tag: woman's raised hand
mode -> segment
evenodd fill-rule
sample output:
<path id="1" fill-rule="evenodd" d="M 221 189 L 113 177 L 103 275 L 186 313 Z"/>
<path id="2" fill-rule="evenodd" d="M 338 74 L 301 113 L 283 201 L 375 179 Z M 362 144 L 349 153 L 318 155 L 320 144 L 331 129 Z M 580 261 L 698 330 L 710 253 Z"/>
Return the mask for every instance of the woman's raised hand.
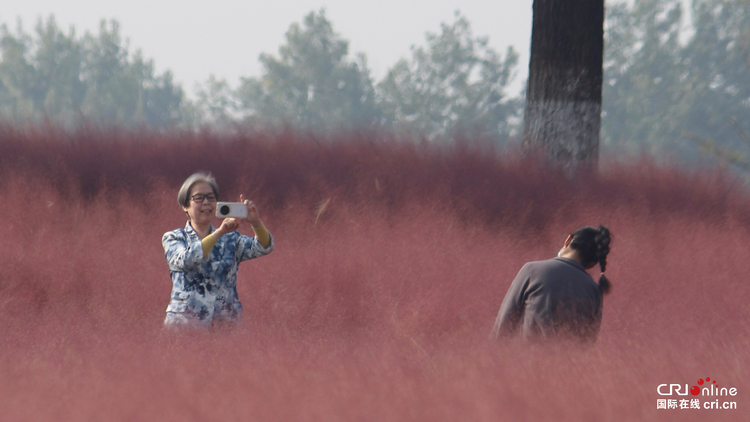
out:
<path id="1" fill-rule="evenodd" d="M 234 218 L 226 218 L 222 221 L 221 225 L 218 230 L 222 235 L 228 233 L 235 231 L 239 228 L 239 222 Z"/>
<path id="2" fill-rule="evenodd" d="M 250 223 L 254 227 L 258 226 L 262 224 L 259 214 L 259 212 L 257 208 L 252 201 L 245 199 L 241 193 L 240 197 L 240 201 L 246 205 L 247 209 L 247 214 L 246 221 Z"/>

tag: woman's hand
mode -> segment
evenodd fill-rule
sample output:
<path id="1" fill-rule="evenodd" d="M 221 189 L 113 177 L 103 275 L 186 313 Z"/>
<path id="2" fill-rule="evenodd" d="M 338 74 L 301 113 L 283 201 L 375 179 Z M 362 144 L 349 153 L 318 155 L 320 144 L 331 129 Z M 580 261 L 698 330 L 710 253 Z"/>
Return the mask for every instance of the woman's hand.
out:
<path id="1" fill-rule="evenodd" d="M 239 222 L 234 218 L 225 218 L 222 222 L 220 227 L 216 231 L 219 236 L 235 231 L 239 228 Z"/>
<path id="2" fill-rule="evenodd" d="M 250 223 L 253 227 L 257 227 L 263 224 L 259 215 L 259 211 L 252 201 L 245 199 L 241 193 L 240 197 L 240 201 L 246 205 L 247 209 L 247 214 L 246 221 Z"/>
<path id="3" fill-rule="evenodd" d="M 262 246 L 269 247 L 271 241 L 270 234 L 261 221 L 258 210 L 252 201 L 244 199 L 244 195 L 240 195 L 240 201 L 246 205 L 247 209 L 247 216 L 246 221 L 252 225 L 256 238 Z"/>

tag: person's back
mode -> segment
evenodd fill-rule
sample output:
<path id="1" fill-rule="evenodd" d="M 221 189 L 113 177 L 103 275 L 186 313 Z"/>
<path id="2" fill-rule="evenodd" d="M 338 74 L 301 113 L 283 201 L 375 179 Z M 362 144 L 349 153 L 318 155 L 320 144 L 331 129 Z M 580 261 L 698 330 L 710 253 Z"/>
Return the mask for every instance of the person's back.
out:
<path id="1" fill-rule="evenodd" d="M 602 314 L 603 295 L 609 291 L 610 284 L 604 273 L 611 237 L 607 227 L 599 226 L 599 228 L 583 227 L 567 237 L 557 257 L 549 260 L 526 263 L 511 284 L 506 294 L 495 322 L 491 337 L 496 338 L 519 334 L 526 339 L 570 338 L 587 342 L 595 342 L 600 329 Z M 603 272 L 597 284 L 586 271 L 598 263 Z"/>
<path id="2" fill-rule="evenodd" d="M 596 339 L 600 326 L 602 311 L 602 294 L 598 285 L 585 271 L 582 265 L 573 259 L 565 258 L 554 258 L 549 260 L 526 263 L 513 282 L 500 308 L 493 332 L 496 337 L 519 332 L 525 338 L 573 337 L 585 341 L 592 341 Z"/>

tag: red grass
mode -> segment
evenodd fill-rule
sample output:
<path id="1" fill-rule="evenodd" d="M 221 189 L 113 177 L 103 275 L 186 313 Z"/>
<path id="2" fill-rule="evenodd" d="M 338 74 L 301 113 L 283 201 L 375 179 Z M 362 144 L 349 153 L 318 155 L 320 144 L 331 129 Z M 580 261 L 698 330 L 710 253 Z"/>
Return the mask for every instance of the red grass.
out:
<path id="1" fill-rule="evenodd" d="M 470 146 L 434 147 L 380 140 L 376 135 L 357 134 L 333 142 L 292 133 L 226 138 L 211 135 L 134 133 L 118 131 L 66 133 L 0 129 L 0 181 L 9 221 L 4 224 L 0 284 L 0 419 L 73 421 L 170 420 L 393 420 L 444 421 L 553 420 L 558 421 L 741 420 L 750 405 L 749 356 L 750 196 L 719 170 L 691 172 L 643 161 L 627 164 L 604 162 L 602 175 L 572 181 L 512 153 L 498 156 Z M 213 171 L 228 200 L 244 191 L 257 202 L 277 242 L 274 254 L 242 265 L 238 285 L 246 312 L 243 329 L 173 336 L 160 330 L 171 286 L 159 239 L 162 233 L 184 224 L 184 215 L 176 205 L 176 190 L 186 176 L 198 169 Z M 606 299 L 600 340 L 590 349 L 488 343 L 487 337 L 507 287 L 524 262 L 554 256 L 566 234 L 583 224 L 607 224 L 616 237 L 607 270 L 614 290 Z M 737 410 L 656 410 L 659 383 L 694 384 L 706 375 L 737 391 Z"/>

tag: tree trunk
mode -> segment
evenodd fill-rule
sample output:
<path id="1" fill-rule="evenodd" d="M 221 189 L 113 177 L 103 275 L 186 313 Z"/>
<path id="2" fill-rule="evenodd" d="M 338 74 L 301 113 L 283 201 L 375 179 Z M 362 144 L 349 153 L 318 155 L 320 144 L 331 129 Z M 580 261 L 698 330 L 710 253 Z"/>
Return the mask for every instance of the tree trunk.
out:
<path id="1" fill-rule="evenodd" d="M 599 136 L 601 122 L 604 0 L 534 0 L 531 50 L 524 122 L 523 148 L 528 152 L 543 152 L 546 157 L 570 170 L 582 167 L 596 168 L 598 158 Z"/>

